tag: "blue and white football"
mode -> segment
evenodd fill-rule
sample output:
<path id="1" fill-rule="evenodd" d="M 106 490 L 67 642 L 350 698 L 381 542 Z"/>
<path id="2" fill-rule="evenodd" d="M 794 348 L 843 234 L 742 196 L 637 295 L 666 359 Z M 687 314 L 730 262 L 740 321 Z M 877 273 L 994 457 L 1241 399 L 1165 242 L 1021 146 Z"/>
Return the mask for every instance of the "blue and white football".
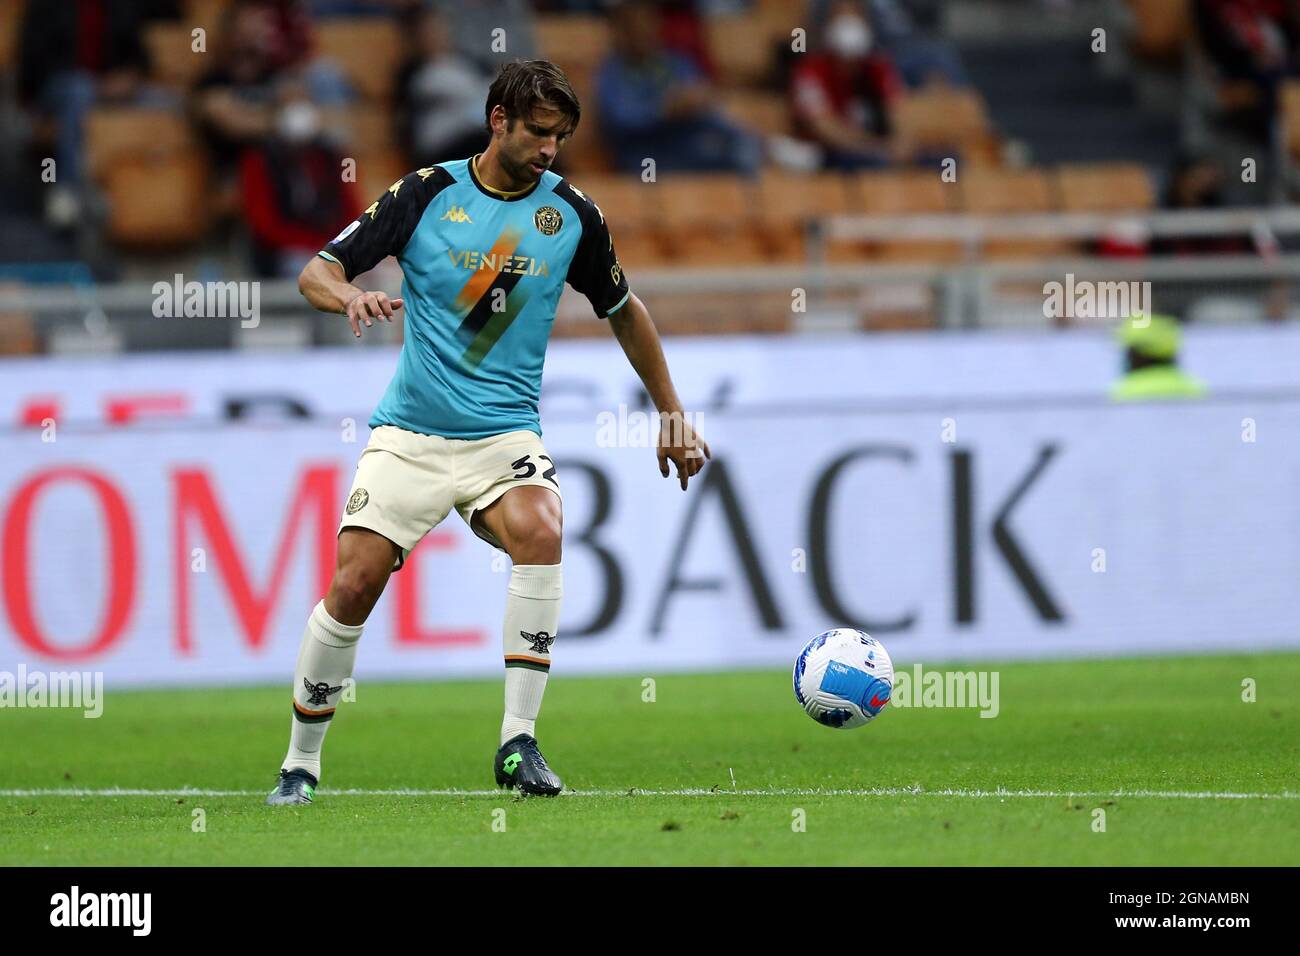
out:
<path id="1" fill-rule="evenodd" d="M 858 728 L 875 718 L 888 702 L 892 691 L 894 676 L 891 658 L 882 644 L 862 631 L 851 628 L 836 628 L 817 635 L 800 652 L 794 664 L 793 682 L 796 699 L 808 715 L 823 725 L 840 729 Z"/>

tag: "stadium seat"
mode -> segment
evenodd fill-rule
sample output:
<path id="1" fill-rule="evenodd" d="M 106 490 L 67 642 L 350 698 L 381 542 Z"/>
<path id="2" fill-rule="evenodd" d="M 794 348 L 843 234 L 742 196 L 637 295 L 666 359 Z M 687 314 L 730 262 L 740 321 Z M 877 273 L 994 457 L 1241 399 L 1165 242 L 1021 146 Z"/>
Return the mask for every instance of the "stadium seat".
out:
<path id="1" fill-rule="evenodd" d="M 932 150 L 938 148 L 979 149 L 989 140 L 991 132 L 984 100 L 977 91 L 937 84 L 902 96 L 895 109 L 894 120 L 898 133 L 919 148 Z"/>
<path id="2" fill-rule="evenodd" d="M 86 119 L 85 132 L 86 165 L 91 177 L 101 181 L 113 164 L 127 157 L 173 155 L 193 149 L 196 141 L 190 125 L 182 115 L 166 110 L 130 107 L 101 107 L 91 111 Z"/>
<path id="3" fill-rule="evenodd" d="M 642 182 L 637 176 L 613 174 L 590 174 L 579 178 L 573 183 L 580 191 L 598 205 L 604 215 L 621 229 L 639 232 L 651 228 L 653 224 L 649 199 L 655 184 Z"/>
<path id="4" fill-rule="evenodd" d="M 763 262 L 768 256 L 754 216 L 754 199 L 752 188 L 740 177 L 722 174 L 683 174 L 667 176 L 650 186 L 649 201 L 662 217 L 666 238 L 666 250 L 672 258 L 693 265 L 726 265 Z"/>
<path id="5" fill-rule="evenodd" d="M 593 71 L 611 48 L 608 21 L 604 16 L 578 15 L 547 15 L 538 17 L 535 22 L 535 29 L 540 55 L 558 64 L 567 74 L 573 71 Z"/>
<path id="6" fill-rule="evenodd" d="M 218 28 L 225 13 L 233 4 L 234 0 L 185 0 L 183 19 L 195 25 L 204 27 L 208 32 L 208 39 L 210 43 L 213 39 L 212 32 Z"/>
<path id="7" fill-rule="evenodd" d="M 1180 59 L 1186 44 L 1193 34 L 1191 0 L 1127 0 L 1134 21 L 1133 48 L 1140 56 L 1157 61 L 1174 61 Z"/>
<path id="8" fill-rule="evenodd" d="M 784 95 L 759 91 L 741 90 L 730 90 L 722 92 L 722 103 L 724 112 L 739 124 L 751 130 L 767 134 L 791 135 L 792 121 L 788 103 Z"/>
<path id="9" fill-rule="evenodd" d="M 657 266 L 666 260 L 661 231 L 651 208 L 650 197 L 656 185 L 644 183 L 637 177 L 612 174 L 587 174 L 577 177 L 574 184 L 600 208 L 609 226 L 620 261 L 629 266 Z"/>
<path id="10" fill-rule="evenodd" d="M 719 82 L 723 86 L 756 86 L 765 82 L 770 76 L 774 59 L 774 44 L 776 35 L 771 21 L 757 15 L 743 14 L 710 17 L 706 22 L 706 32 L 711 56 L 717 69 Z"/>
<path id="11" fill-rule="evenodd" d="M 766 26 L 770 40 L 775 41 L 781 38 L 789 37 L 793 29 L 800 27 L 808 29 L 807 0 L 757 0 L 753 5 L 756 15 Z"/>
<path id="12" fill-rule="evenodd" d="M 399 152 L 387 149 L 360 151 L 353 157 L 356 161 L 357 185 L 362 201 L 367 204 L 383 195 L 390 186 L 411 171 L 405 158 Z"/>
<path id="13" fill-rule="evenodd" d="M 362 107 L 330 107 L 322 110 L 322 128 L 338 138 L 340 142 L 359 154 L 393 148 L 395 139 L 394 119 L 391 111 L 381 104 L 368 104 Z"/>
<path id="14" fill-rule="evenodd" d="M 954 212 L 957 200 L 956 183 L 944 182 L 937 171 L 921 170 L 899 170 L 895 171 L 866 171 L 853 176 L 848 190 L 849 208 L 855 214 L 878 216 L 895 216 L 913 214 L 942 214 Z M 831 260 L 866 257 L 888 261 L 926 261 L 955 262 L 963 257 L 963 245 L 956 241 L 936 241 L 913 239 L 877 240 L 867 243 L 847 241 L 832 245 L 829 250 Z"/>
<path id="15" fill-rule="evenodd" d="M 806 246 L 808 224 L 829 215 L 843 212 L 849 205 L 846 178 L 836 173 L 805 175 L 793 173 L 770 171 L 763 174 L 759 182 L 757 211 L 770 257 L 775 260 L 794 262 L 807 260 L 809 251 Z"/>
<path id="16" fill-rule="evenodd" d="M 1133 163 L 1108 163 L 1104 164 L 1069 164 L 1060 166 L 1056 171 L 1055 178 L 1061 209 L 1066 212 L 1102 212 L 1150 209 L 1154 204 L 1154 192 L 1150 177 L 1143 166 Z"/>
<path id="17" fill-rule="evenodd" d="M 210 62 L 205 56 L 194 52 L 192 48 L 192 28 L 188 22 L 153 22 L 146 26 L 142 39 L 149 56 L 152 75 L 155 81 L 174 88 L 189 89 L 199 78 Z M 211 50 L 212 39 L 209 35 L 205 42 L 206 49 Z"/>
<path id="18" fill-rule="evenodd" d="M 0 70 L 7 71 L 16 65 L 17 38 L 24 10 L 25 0 L 0 0 Z"/>
<path id="19" fill-rule="evenodd" d="M 315 40 L 318 53 L 339 67 L 357 92 L 364 98 L 386 100 L 391 95 L 395 80 L 395 74 L 401 59 L 401 44 L 400 29 L 396 21 L 377 17 L 337 18 L 320 19 L 315 26 Z"/>
<path id="20" fill-rule="evenodd" d="M 203 237 L 208 221 L 207 167 L 205 159 L 197 149 L 165 155 L 136 154 L 115 161 L 105 174 L 104 189 L 109 205 L 109 238 L 117 244 L 140 249 L 164 249 L 195 242 Z"/>
<path id="21" fill-rule="evenodd" d="M 1300 81 L 1288 80 L 1282 85 L 1280 104 L 1281 120 L 1286 148 L 1289 156 L 1294 160 L 1300 160 Z"/>
<path id="22" fill-rule="evenodd" d="M 1043 169 L 972 169 L 958 176 L 962 209 L 973 214 L 986 215 L 1047 213 L 1057 209 L 1050 178 Z M 1075 250 L 1073 244 L 1064 240 L 1015 239 L 994 239 L 983 243 L 982 254 L 985 258 L 1002 259 L 1037 258 L 1069 254 Z"/>
<path id="23" fill-rule="evenodd" d="M 563 168 L 568 172 L 587 174 L 591 172 L 602 173 L 612 170 L 611 159 L 601 132 L 595 87 L 595 67 L 583 65 L 566 72 L 582 106 L 582 117 L 578 127 L 570 141 L 565 144 L 563 155 Z"/>

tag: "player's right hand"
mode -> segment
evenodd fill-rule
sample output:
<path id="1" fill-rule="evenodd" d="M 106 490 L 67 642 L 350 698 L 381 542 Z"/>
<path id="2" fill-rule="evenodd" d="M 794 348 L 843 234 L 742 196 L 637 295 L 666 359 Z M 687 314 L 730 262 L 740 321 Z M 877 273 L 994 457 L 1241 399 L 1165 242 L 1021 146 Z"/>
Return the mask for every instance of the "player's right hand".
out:
<path id="1" fill-rule="evenodd" d="M 361 337 L 361 323 L 368 327 L 372 326 L 374 320 L 383 320 L 391 322 L 396 311 L 402 308 L 404 301 L 400 298 L 390 299 L 385 292 L 361 292 L 347 303 L 346 314 L 355 337 Z"/>

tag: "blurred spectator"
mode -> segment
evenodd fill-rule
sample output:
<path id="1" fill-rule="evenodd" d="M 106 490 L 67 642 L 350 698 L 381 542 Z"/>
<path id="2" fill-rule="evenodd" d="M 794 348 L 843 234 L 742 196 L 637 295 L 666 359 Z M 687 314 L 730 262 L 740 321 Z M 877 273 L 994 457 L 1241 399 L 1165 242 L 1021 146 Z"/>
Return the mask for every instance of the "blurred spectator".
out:
<path id="1" fill-rule="evenodd" d="M 857 0 L 860 13 L 873 25 L 877 45 L 892 58 L 906 86 L 916 88 L 937 81 L 955 85 L 969 85 L 969 79 L 956 47 L 936 35 L 941 27 L 941 4 L 936 0 Z M 810 0 L 808 18 L 811 23 L 829 23 L 837 0 Z"/>
<path id="2" fill-rule="evenodd" d="M 1196 0 L 1194 11 L 1202 47 L 1225 79 L 1246 82 L 1254 91 L 1253 102 L 1238 102 L 1230 104 L 1247 132 L 1260 142 L 1270 140 L 1280 84 L 1285 76 L 1296 72 L 1300 50 L 1300 5 L 1291 0 Z"/>
<path id="3" fill-rule="evenodd" d="M 111 3 L 107 0 L 82 0 L 76 3 L 26 4 L 19 35 L 18 89 L 21 100 L 52 122 L 57 181 L 48 195 L 47 216 L 58 225 L 68 225 L 78 217 L 82 204 L 80 189 L 83 177 L 83 132 L 85 115 L 97 104 L 118 104 L 175 106 L 174 98 L 146 84 L 149 62 L 140 37 L 148 20 L 179 16 L 175 1 L 157 0 L 135 4 Z"/>
<path id="4" fill-rule="evenodd" d="M 399 139 L 415 166 L 423 167 L 472 155 L 484 146 L 487 137 L 483 107 L 490 79 L 475 63 L 454 50 L 446 20 L 428 8 L 416 7 L 403 19 L 403 33 L 410 46 L 408 56 L 398 75 L 397 86 Z"/>
<path id="5" fill-rule="evenodd" d="M 898 74 L 889 56 L 876 47 L 871 23 L 863 16 L 861 5 L 851 0 L 838 0 L 829 8 L 830 19 L 823 31 L 825 51 L 806 54 L 794 69 L 791 81 L 792 109 L 799 135 L 823 148 L 827 168 L 848 169 L 877 166 L 904 159 L 910 150 L 894 133 L 890 112 L 902 88 Z"/>
<path id="6" fill-rule="evenodd" d="M 1136 401 L 1202 398 L 1206 393 L 1205 384 L 1178 367 L 1178 354 L 1181 343 L 1181 333 L 1177 320 L 1164 316 L 1131 316 L 1118 329 L 1118 338 L 1125 350 L 1125 374 L 1110 388 L 1110 397 L 1116 401 Z"/>
<path id="7" fill-rule="evenodd" d="M 300 5 L 290 0 L 235 0 L 224 12 L 213 66 L 196 84 L 193 96 L 195 116 L 205 135 L 219 171 L 230 171 L 244 147 L 259 142 L 270 132 L 274 119 L 275 83 L 278 77 L 296 64 L 307 64 L 300 77 L 315 102 L 327 106 L 347 101 L 350 95 L 341 74 L 327 62 L 309 60 L 311 47 L 310 24 Z"/>
<path id="8" fill-rule="evenodd" d="M 1177 159 L 1171 171 L 1163 202 L 1165 208 L 1173 210 L 1200 210 L 1220 208 L 1225 205 L 1223 194 L 1226 174 L 1221 162 L 1209 157 L 1185 155 Z M 1152 243 L 1151 252 L 1161 255 L 1217 255 L 1246 254 L 1255 251 L 1250 235 L 1212 236 L 1160 236 Z"/>
<path id="9" fill-rule="evenodd" d="M 455 50 L 478 65 L 480 69 L 493 74 L 503 64 L 518 59 L 532 59 L 537 57 L 533 10 L 527 0 L 435 0 L 433 5 L 436 12 L 447 20 Z"/>
<path id="10" fill-rule="evenodd" d="M 271 20 L 268 8 L 253 0 L 240 0 L 226 8 L 217 34 L 214 64 L 196 83 L 193 94 L 194 112 L 219 169 L 229 169 L 236 163 L 243 148 L 259 141 L 270 132 L 273 116 L 275 68 L 272 55 Z"/>
<path id="11" fill-rule="evenodd" d="M 666 48 L 688 58 L 705 77 L 715 81 L 717 74 L 710 50 L 704 24 L 695 0 L 662 0 L 658 4 L 661 20 L 661 36 Z"/>
<path id="12" fill-rule="evenodd" d="M 361 208 L 355 183 L 343 182 L 340 150 L 322 134 L 320 111 L 312 102 L 305 80 L 292 76 L 280 83 L 272 115 L 272 130 L 260 144 L 245 149 L 240 159 L 240 178 L 244 215 L 253 240 L 253 267 L 263 277 L 286 277 L 298 274 L 304 261 L 325 245 L 349 219 L 355 218 Z"/>
<path id="13" fill-rule="evenodd" d="M 618 170 L 641 173 L 643 159 L 654 158 L 658 169 L 666 171 L 733 171 L 751 174 L 757 171 L 762 153 L 761 140 L 733 124 L 715 109 L 713 92 L 696 64 L 682 55 L 664 48 L 660 15 L 654 4 L 645 0 L 630 0 L 615 7 L 611 15 L 613 51 L 597 71 L 596 88 L 600 122 Z"/>

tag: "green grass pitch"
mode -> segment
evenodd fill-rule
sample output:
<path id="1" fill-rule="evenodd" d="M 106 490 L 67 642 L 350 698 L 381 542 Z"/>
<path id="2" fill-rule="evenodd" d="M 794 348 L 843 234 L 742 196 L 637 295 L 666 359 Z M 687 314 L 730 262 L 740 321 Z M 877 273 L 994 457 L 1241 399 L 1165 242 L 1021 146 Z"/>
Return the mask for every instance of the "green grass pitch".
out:
<path id="1" fill-rule="evenodd" d="M 490 865 L 546 864 L 907 865 L 1295 865 L 1300 859 L 1300 654 L 1026 664 L 1000 666 L 1000 715 L 982 720 L 975 710 L 889 708 L 869 727 L 839 732 L 810 722 L 793 700 L 788 671 L 655 676 L 655 702 L 643 702 L 643 676 L 576 678 L 557 672 L 550 683 L 538 738 L 571 792 L 549 801 L 489 791 L 502 694 L 500 681 L 359 685 L 356 702 L 342 704 L 326 744 L 323 787 L 310 808 L 263 807 L 283 752 L 290 720 L 286 687 L 112 693 L 97 721 L 67 710 L 0 710 L 0 865 L 198 865 L 330 863 Z M 113 788 L 197 793 L 106 795 Z M 1244 678 L 1256 681 L 1257 702 L 1242 702 Z M 1104 810 L 1105 832 L 1095 831 L 1096 809 Z M 203 810 L 204 831 L 195 833 L 195 810 Z"/>

